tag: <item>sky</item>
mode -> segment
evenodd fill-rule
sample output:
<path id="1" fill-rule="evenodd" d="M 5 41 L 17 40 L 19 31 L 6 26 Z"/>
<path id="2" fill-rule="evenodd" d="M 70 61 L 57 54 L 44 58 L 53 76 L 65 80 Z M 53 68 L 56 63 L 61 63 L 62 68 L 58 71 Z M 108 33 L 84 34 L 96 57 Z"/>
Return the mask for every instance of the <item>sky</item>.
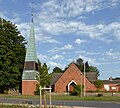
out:
<path id="1" fill-rule="evenodd" d="M 37 56 L 42 63 L 46 63 L 50 68 L 49 72 L 52 72 L 53 67 L 59 67 L 64 70 L 64 68 L 68 66 L 71 62 L 75 61 L 79 58 L 83 58 L 85 63 L 87 60 L 89 64 L 97 67 L 100 73 L 100 79 L 108 79 L 112 76 L 113 78 L 120 77 L 120 0 L 5 0 L 0 0 L 0 17 L 15 23 L 22 35 L 28 40 L 31 20 L 31 7 L 33 7 L 34 17 L 35 34 L 36 42 L 36 48 Z M 31 5 L 32 1 L 35 3 Z"/>

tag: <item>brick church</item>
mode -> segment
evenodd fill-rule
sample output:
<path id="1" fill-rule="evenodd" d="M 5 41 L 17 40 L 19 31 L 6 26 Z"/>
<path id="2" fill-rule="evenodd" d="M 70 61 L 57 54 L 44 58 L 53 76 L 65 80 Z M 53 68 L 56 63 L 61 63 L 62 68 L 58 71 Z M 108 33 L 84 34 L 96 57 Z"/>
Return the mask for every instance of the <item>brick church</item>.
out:
<path id="1" fill-rule="evenodd" d="M 75 85 L 84 85 L 84 75 L 73 62 L 64 73 L 54 73 L 52 77 L 51 82 L 52 91 L 59 93 L 61 93 L 69 91 L 73 91 Z M 87 74 L 85 78 L 86 88 L 85 87 L 86 91 L 93 90 L 91 91 L 95 91 L 96 89 L 95 85 L 90 81 L 90 79 L 93 80 L 95 80 L 93 81 L 97 80 L 97 76 L 96 78 L 97 75 L 91 75 L 94 76 L 96 77 L 89 78 L 92 76 L 90 75 L 91 74 L 97 74 L 93 72 L 92 72 L 90 73 L 89 74 L 88 76 Z"/>
<path id="2" fill-rule="evenodd" d="M 80 71 L 78 67 L 77 67 L 75 63 L 71 63 L 70 65 L 64 73 L 55 73 L 52 75 L 51 82 L 52 91 L 58 93 L 64 93 L 69 91 L 72 92 L 74 88 L 75 85 L 84 85 L 84 80 L 85 82 L 85 91 L 96 91 L 97 89 L 94 84 L 94 82 L 98 80 L 98 76 L 96 72 L 87 72 L 86 71 L 85 76 L 84 78 L 84 73 Z M 103 87 L 99 90 L 104 91 L 109 91 L 109 92 L 113 91 L 120 92 L 120 78 L 114 78 L 116 79 L 110 78 L 108 79 L 110 80 L 102 80 L 103 82 Z"/>

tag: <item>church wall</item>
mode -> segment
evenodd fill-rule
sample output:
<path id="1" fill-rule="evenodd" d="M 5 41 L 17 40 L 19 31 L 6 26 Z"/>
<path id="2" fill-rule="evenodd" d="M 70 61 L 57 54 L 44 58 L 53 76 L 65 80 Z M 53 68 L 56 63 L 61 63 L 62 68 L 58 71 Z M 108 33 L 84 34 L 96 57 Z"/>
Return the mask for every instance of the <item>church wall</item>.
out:
<path id="1" fill-rule="evenodd" d="M 22 95 L 35 95 L 35 93 L 34 93 L 36 90 L 36 85 L 37 81 L 35 80 L 23 80 L 22 83 Z"/>

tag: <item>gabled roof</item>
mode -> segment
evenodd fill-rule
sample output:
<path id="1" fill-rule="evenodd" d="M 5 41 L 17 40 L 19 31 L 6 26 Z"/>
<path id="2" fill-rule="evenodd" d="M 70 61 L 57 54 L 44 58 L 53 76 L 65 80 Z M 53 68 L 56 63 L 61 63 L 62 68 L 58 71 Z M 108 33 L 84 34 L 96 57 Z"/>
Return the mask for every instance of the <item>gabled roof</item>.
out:
<path id="1" fill-rule="evenodd" d="M 97 72 L 86 72 L 85 75 L 88 80 L 92 82 L 96 81 L 97 80 L 98 74 Z"/>
<path id="2" fill-rule="evenodd" d="M 120 80 L 111 80 L 113 81 L 107 80 L 102 80 L 104 84 L 120 84 Z"/>
<path id="3" fill-rule="evenodd" d="M 62 73 L 53 73 L 52 76 L 50 83 L 51 86 L 55 84 L 59 78 L 64 74 Z"/>
<path id="4" fill-rule="evenodd" d="M 76 67 L 79 71 L 80 72 L 82 73 L 76 65 L 75 63 L 71 63 L 65 71 L 64 73 L 53 73 L 50 83 L 50 85 L 54 85 L 65 72 L 69 69 L 72 64 L 75 66 L 73 67 Z M 92 82 L 96 81 L 97 73 L 95 72 L 86 72 L 86 75 L 85 76 L 89 82 L 94 83 Z"/>

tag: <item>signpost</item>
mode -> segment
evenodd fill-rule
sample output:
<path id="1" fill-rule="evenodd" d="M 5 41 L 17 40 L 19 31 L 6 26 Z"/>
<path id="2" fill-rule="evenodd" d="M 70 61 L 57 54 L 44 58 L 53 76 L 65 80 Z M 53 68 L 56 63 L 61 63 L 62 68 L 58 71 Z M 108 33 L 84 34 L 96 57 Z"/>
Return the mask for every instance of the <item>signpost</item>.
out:
<path id="1" fill-rule="evenodd" d="M 42 108 L 42 97 L 41 90 L 49 90 L 50 100 L 50 108 L 52 108 L 51 103 L 51 90 L 52 88 L 51 87 L 47 88 L 46 87 L 42 88 L 41 86 L 39 87 L 40 91 L 40 108 Z M 44 108 L 46 108 L 46 96 L 44 96 L 44 100 L 45 104 L 44 103 Z M 46 94 L 45 93 L 45 95 L 46 95 Z"/>

